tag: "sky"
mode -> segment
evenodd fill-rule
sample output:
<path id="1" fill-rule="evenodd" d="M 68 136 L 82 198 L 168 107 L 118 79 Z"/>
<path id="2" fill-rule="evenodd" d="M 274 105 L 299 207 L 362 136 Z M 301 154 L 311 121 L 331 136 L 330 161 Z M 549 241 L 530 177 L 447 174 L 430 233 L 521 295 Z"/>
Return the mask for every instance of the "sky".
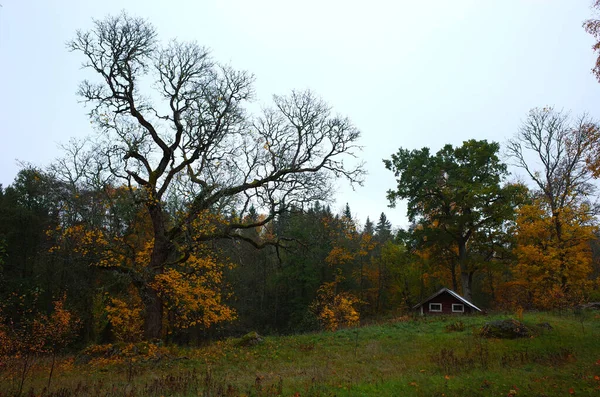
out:
<path id="1" fill-rule="evenodd" d="M 407 227 L 404 202 L 389 209 L 385 191 L 395 188 L 394 175 L 383 167 L 382 159 L 390 158 L 399 148 L 418 149 L 428 146 L 435 152 L 445 144 L 461 145 L 466 139 L 485 139 L 503 143 L 515 134 L 531 108 L 548 106 L 600 119 L 600 85 L 591 73 L 595 58 L 591 48 L 593 40 L 582 28 L 583 21 L 592 15 L 591 0 L 375 0 L 363 1 L 205 0 L 185 1 L 123 0 L 84 1 L 78 0 L 0 0 L 0 184 L 8 186 L 24 163 L 45 167 L 62 154 L 60 146 L 73 137 L 82 138 L 92 133 L 86 110 L 75 94 L 80 81 L 90 76 L 79 67 L 83 58 L 66 50 L 65 43 L 74 37 L 76 31 L 90 29 L 93 20 L 123 11 L 144 18 L 154 24 L 161 40 L 193 40 L 210 48 L 215 59 L 255 74 L 258 105 L 269 105 L 273 94 L 287 94 L 293 89 L 310 89 L 327 101 L 335 112 L 349 117 L 362 132 L 360 157 L 368 173 L 363 187 L 352 188 L 341 180 L 332 209 L 340 211 L 347 201 L 355 217 L 363 224 L 368 215 L 374 221 L 384 211 L 395 227 Z"/>

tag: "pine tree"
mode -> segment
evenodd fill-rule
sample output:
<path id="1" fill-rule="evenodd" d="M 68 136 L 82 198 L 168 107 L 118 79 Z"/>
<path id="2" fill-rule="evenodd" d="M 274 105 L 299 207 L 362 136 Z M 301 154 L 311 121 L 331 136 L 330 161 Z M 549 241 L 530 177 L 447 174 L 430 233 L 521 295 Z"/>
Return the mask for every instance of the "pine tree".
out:
<path id="1" fill-rule="evenodd" d="M 363 230 L 363 234 L 370 235 L 374 235 L 375 230 L 374 228 L 374 224 L 370 219 L 368 216 Z"/>
<path id="2" fill-rule="evenodd" d="M 392 238 L 392 227 L 391 223 L 387 218 L 387 217 L 383 211 L 379 217 L 379 221 L 375 227 L 375 232 L 378 242 L 384 242 Z"/>

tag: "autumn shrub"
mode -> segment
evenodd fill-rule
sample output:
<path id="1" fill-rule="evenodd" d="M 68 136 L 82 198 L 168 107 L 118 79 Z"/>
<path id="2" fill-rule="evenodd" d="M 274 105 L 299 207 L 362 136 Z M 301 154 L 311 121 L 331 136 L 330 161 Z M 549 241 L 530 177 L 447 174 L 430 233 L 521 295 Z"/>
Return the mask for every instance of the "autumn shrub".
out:
<path id="1" fill-rule="evenodd" d="M 18 322 L 10 318 L 3 316 L 0 309 L 0 362 L 3 368 L 8 372 L 6 376 L 14 380 L 15 394 L 21 395 L 25 382 L 32 368 L 36 363 L 38 358 L 42 356 L 48 356 L 52 357 L 47 386 L 50 387 L 55 367 L 55 356 L 74 340 L 80 325 L 80 321 L 75 315 L 65 308 L 66 295 L 64 295 L 53 303 L 54 309 L 49 315 L 38 312 L 30 312 L 28 317 L 21 318 Z"/>
<path id="2" fill-rule="evenodd" d="M 600 302 L 600 277 L 598 277 L 593 284 L 593 288 L 588 292 L 587 300 L 590 302 Z"/>
<path id="3" fill-rule="evenodd" d="M 86 365 L 92 368 L 103 368 L 109 366 L 120 366 L 127 371 L 129 379 L 136 370 L 137 364 L 141 363 L 157 361 L 163 358 L 172 356 L 168 348 L 151 342 L 143 341 L 142 342 L 130 343 L 121 342 L 89 346 L 80 352 L 77 359 L 78 365 Z"/>
<path id="4" fill-rule="evenodd" d="M 111 297 L 105 308 L 108 320 L 111 325 L 112 331 L 117 341 L 132 343 L 141 341 L 143 337 L 143 322 L 141 300 L 135 290 L 131 288 L 130 293 L 126 299 L 115 298 Z"/>
<path id="5" fill-rule="evenodd" d="M 227 265 L 205 251 L 202 256 L 191 255 L 183 265 L 181 269 L 170 269 L 157 276 L 151 286 L 159 293 L 171 315 L 171 329 L 184 329 L 198 325 L 208 328 L 217 323 L 234 320 L 237 312 L 225 303 L 225 295 L 219 287 L 223 285 L 223 268 Z"/>
<path id="6" fill-rule="evenodd" d="M 361 301 L 351 293 L 347 292 L 336 292 L 339 283 L 343 278 L 338 274 L 335 281 L 323 284 L 318 290 L 316 299 L 310 307 L 317 317 L 323 328 L 330 331 L 334 331 L 341 327 L 345 327 L 358 325 L 360 319 L 360 315 L 356 307 Z"/>

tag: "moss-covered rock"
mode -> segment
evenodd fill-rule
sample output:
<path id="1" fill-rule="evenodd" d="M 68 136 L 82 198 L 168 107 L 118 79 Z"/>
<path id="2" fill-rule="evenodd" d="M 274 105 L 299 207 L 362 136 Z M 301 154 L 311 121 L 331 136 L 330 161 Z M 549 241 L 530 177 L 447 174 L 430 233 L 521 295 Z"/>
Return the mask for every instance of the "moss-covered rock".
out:
<path id="1" fill-rule="evenodd" d="M 508 319 L 506 320 L 499 320 L 486 323 L 482 328 L 481 335 L 489 338 L 512 339 L 532 336 L 532 331 L 522 323 L 513 319 Z"/>
<path id="2" fill-rule="evenodd" d="M 254 346 L 259 344 L 263 342 L 263 338 L 255 331 L 252 331 L 240 338 L 240 339 L 237 343 L 238 346 Z"/>

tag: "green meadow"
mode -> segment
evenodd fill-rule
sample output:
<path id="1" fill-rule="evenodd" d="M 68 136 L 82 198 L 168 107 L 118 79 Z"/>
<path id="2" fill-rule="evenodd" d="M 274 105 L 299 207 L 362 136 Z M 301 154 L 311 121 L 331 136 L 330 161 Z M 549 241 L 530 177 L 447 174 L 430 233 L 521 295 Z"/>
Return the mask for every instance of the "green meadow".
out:
<path id="1" fill-rule="evenodd" d="M 229 339 L 194 348 L 139 346 L 129 349 L 117 346 L 88 348 L 81 354 L 58 358 L 48 389 L 49 359 L 39 359 L 27 374 L 22 395 L 65 396 L 449 396 L 600 396 L 600 315 L 593 312 L 578 313 L 525 313 L 522 321 L 535 331 L 532 337 L 516 339 L 488 339 L 480 336 L 479 331 L 485 322 L 512 317 L 505 315 L 458 317 L 399 318 L 379 324 L 330 332 L 264 338 L 263 342 L 253 346 L 239 346 L 239 339 Z M 0 375 L 0 397 L 13 395 L 20 375 L 16 361 L 4 366 Z M 542 323 L 551 324 L 551 330 L 536 325 Z"/>

